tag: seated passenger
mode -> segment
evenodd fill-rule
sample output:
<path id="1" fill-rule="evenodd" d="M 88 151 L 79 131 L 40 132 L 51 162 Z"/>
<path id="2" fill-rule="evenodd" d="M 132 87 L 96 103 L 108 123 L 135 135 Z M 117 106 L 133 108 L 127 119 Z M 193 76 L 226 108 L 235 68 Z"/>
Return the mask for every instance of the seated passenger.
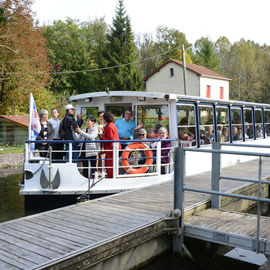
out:
<path id="1" fill-rule="evenodd" d="M 237 126 L 233 126 L 232 129 L 232 131 L 233 141 L 237 141 L 240 140 L 240 136 L 239 135 Z"/>
<path id="2" fill-rule="evenodd" d="M 133 157 L 136 159 L 135 163 L 140 164 L 145 164 L 146 160 L 146 158 L 145 151 L 143 150 L 138 150 L 140 151 L 135 151 L 138 153 L 134 153 Z M 138 131 L 138 140 L 146 140 L 147 138 L 147 131 L 145 129 L 141 128 Z M 145 141 L 144 144 L 148 145 L 147 141 L 146 143 Z"/>
<path id="3" fill-rule="evenodd" d="M 204 126 L 200 126 L 200 136 L 201 144 L 203 145 L 210 144 L 210 140 L 209 137 L 208 137 L 206 132 Z"/>
<path id="4" fill-rule="evenodd" d="M 205 129 L 206 133 L 206 137 L 208 137 L 210 141 L 211 144 L 214 140 L 213 126 L 206 126 Z"/>
<path id="5" fill-rule="evenodd" d="M 166 164 L 170 163 L 170 159 L 169 155 L 172 145 L 170 141 L 165 141 L 163 140 L 168 139 L 168 132 L 166 128 L 164 127 L 160 127 L 158 133 L 158 135 L 161 140 L 161 174 L 165 174 L 166 172 Z M 151 145 L 152 148 L 156 147 L 156 142 Z M 153 150 L 153 154 L 155 155 L 156 154 Z"/>
<path id="6" fill-rule="evenodd" d="M 191 138 L 188 134 L 188 132 L 186 128 L 180 127 L 178 132 L 179 136 L 179 146 L 186 147 L 190 147 L 191 145 Z"/>
<path id="7" fill-rule="evenodd" d="M 155 132 L 154 128 L 150 128 L 152 127 L 148 128 L 147 129 L 147 138 L 150 139 L 157 139 L 158 137 L 158 136 Z"/>
<path id="8" fill-rule="evenodd" d="M 253 137 L 253 130 L 252 125 L 251 125 L 247 122 L 245 122 L 245 138 L 248 139 L 252 139 Z"/>
<path id="9" fill-rule="evenodd" d="M 263 134 L 262 127 L 259 123 L 257 126 L 256 124 L 256 138 L 263 138 Z"/>
<path id="10" fill-rule="evenodd" d="M 228 142 L 229 140 L 229 131 L 227 127 L 224 127 L 222 130 L 221 137 L 220 135 L 220 140 L 218 141 L 223 142 Z"/>

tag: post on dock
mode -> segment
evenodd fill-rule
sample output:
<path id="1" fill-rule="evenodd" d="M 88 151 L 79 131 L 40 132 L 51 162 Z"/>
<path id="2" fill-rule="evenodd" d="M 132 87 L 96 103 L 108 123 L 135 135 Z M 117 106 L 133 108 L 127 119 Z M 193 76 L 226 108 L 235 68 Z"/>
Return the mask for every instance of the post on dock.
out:
<path id="1" fill-rule="evenodd" d="M 212 153 L 212 171 L 211 186 L 211 190 L 219 192 L 220 190 L 220 180 L 221 164 L 221 160 L 220 153 Z M 211 207 L 214 208 L 220 208 L 220 197 L 221 196 L 212 194 L 211 197 Z M 220 150 L 221 148 L 221 147 L 220 143 L 216 142 L 212 144 L 212 149 L 215 150 Z"/>
<path id="2" fill-rule="evenodd" d="M 182 218 L 184 211 L 184 192 L 183 187 L 184 183 L 185 165 L 185 152 L 183 148 L 178 147 L 175 151 L 174 173 L 174 211 L 178 209 L 181 210 L 181 228 L 180 237 L 178 234 L 173 237 L 173 252 L 180 252 L 181 254 L 182 249 L 181 245 L 182 243 L 184 234 L 183 233 L 182 227 L 184 227 L 183 216 Z"/>

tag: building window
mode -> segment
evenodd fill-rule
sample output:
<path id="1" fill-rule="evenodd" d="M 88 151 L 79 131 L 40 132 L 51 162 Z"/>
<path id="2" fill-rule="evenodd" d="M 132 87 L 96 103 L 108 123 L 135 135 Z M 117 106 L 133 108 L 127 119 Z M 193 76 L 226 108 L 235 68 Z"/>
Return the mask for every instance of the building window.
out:
<path id="1" fill-rule="evenodd" d="M 174 68 L 170 68 L 170 76 L 173 77 L 174 75 Z"/>
<path id="2" fill-rule="evenodd" d="M 210 85 L 207 85 L 206 88 L 206 97 L 209 98 L 211 97 L 211 89 Z"/>
<path id="3" fill-rule="evenodd" d="M 220 99 L 224 99 L 224 88 L 222 87 L 220 87 Z"/>

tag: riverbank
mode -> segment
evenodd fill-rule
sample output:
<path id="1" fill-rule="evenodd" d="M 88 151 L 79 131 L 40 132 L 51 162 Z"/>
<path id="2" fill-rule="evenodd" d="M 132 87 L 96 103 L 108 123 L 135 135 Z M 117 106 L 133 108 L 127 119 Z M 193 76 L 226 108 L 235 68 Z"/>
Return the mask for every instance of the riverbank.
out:
<path id="1" fill-rule="evenodd" d="M 0 169 L 4 169 L 12 167 L 22 167 L 23 165 L 24 157 L 24 153 L 7 153 L 5 154 L 0 154 Z"/>

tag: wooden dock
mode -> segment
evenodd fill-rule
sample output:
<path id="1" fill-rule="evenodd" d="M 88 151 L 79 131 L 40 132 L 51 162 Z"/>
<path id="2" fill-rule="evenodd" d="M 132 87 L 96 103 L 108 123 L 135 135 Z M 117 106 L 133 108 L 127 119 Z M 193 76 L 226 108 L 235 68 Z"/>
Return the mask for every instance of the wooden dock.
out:
<path id="1" fill-rule="evenodd" d="M 97 265 L 109 263 L 116 266 L 110 269 L 129 269 L 171 247 L 171 232 L 177 232 L 179 221 L 174 217 L 169 217 L 168 213 L 173 209 L 173 182 L 168 182 L 163 184 L 98 199 L 6 222 L 0 224 L 0 269 L 98 269 Z M 243 236 L 245 239 L 254 237 L 253 232 L 255 228 L 253 222 L 256 216 L 244 214 L 234 214 L 227 212 L 208 210 L 192 216 L 187 215 L 187 236 L 191 236 L 191 230 L 195 225 L 199 228 L 207 228 L 209 233 L 220 233 L 224 231 Z M 209 195 L 187 192 L 185 199 L 185 209 L 190 213 L 195 212 L 195 208 L 206 207 Z M 245 176 L 252 177 L 252 167 L 256 177 L 257 162 L 248 162 L 224 169 L 226 173 L 241 177 Z M 206 173 L 198 176 L 188 177 L 188 184 L 206 188 L 210 187 L 210 175 Z M 269 226 L 270 222 L 269 218 L 262 218 L 261 234 L 266 238 L 265 243 L 267 253 L 270 239 Z M 222 190 L 243 189 L 249 187 L 241 182 L 222 181 Z M 270 163 L 266 160 L 263 167 L 263 178 L 270 176 Z M 213 223 L 213 217 L 217 221 L 216 215 L 221 215 L 219 227 L 217 222 Z M 220 238 L 225 243 L 232 244 L 225 241 L 227 236 L 220 234 Z M 225 218 L 223 224 L 221 217 Z M 226 224 L 231 224 L 230 229 Z"/>

